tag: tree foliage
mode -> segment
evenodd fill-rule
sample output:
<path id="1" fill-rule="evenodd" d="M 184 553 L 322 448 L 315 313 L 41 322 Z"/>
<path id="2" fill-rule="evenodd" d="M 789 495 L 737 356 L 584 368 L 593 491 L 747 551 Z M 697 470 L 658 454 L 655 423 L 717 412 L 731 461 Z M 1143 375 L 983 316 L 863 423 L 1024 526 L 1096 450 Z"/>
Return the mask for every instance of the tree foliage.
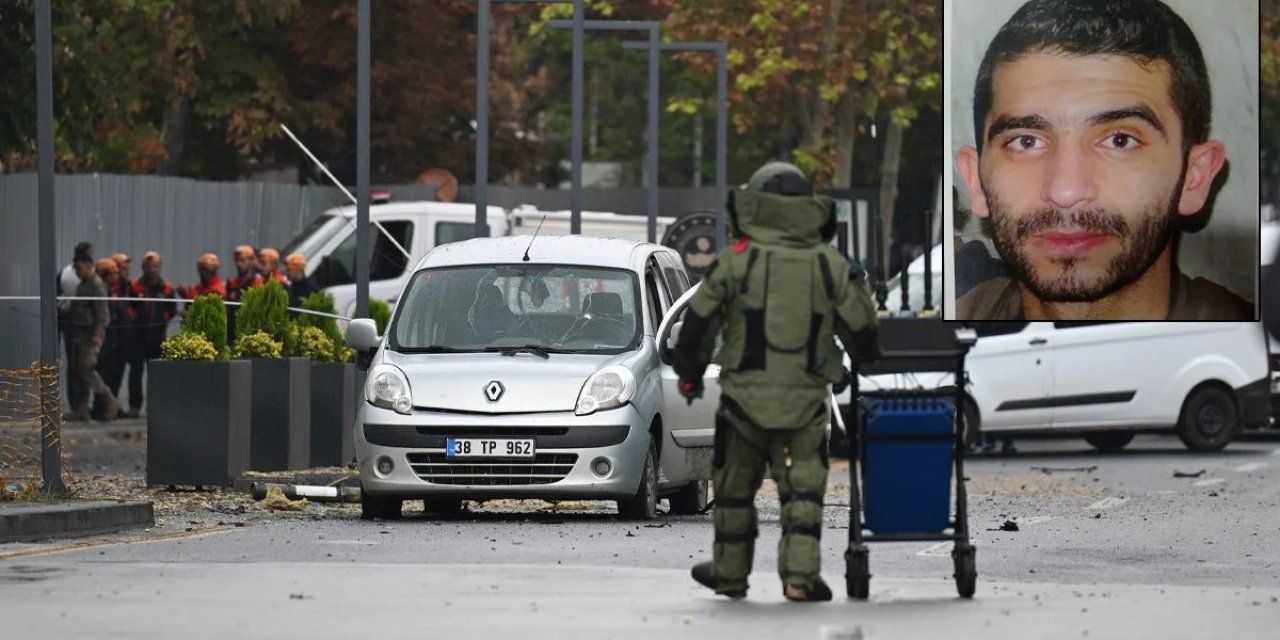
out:
<path id="1" fill-rule="evenodd" d="M 924 106 L 941 111 L 941 9 L 938 3 L 918 0 L 761 0 L 749 3 L 732 0 L 654 0 L 671 11 L 670 29 L 680 40 L 708 40 L 728 42 L 733 122 L 739 132 L 776 130 L 776 148 L 790 153 L 796 164 L 839 186 L 848 184 L 848 170 L 858 121 L 883 115 L 900 126 L 909 126 Z M 714 61 L 708 56 L 689 55 L 689 62 L 708 74 L 714 72 Z"/>

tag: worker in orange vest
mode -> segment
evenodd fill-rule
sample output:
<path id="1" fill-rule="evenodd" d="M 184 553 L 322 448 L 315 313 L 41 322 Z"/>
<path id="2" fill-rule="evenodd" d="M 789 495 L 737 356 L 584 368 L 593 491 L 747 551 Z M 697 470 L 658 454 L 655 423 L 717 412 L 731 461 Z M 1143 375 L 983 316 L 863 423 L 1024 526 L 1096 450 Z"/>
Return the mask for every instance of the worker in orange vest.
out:
<path id="1" fill-rule="evenodd" d="M 280 257 L 278 252 L 275 248 L 264 247 L 258 251 L 257 255 L 259 272 L 264 279 L 264 283 L 273 280 L 288 288 L 289 282 L 288 278 L 279 270 Z"/>
<path id="2" fill-rule="evenodd" d="M 130 290 L 134 312 L 134 331 L 135 345 L 132 351 L 133 359 L 129 361 L 129 409 L 126 415 L 131 418 L 138 418 L 143 405 L 143 372 L 149 360 L 159 358 L 161 345 L 166 338 L 168 325 L 177 312 L 176 303 L 148 301 L 144 299 L 175 299 L 176 290 L 161 277 L 162 260 L 160 254 L 151 250 L 142 257 L 142 275 L 133 281 Z"/>
<path id="3" fill-rule="evenodd" d="M 197 268 L 200 279 L 200 283 L 186 287 L 179 287 L 178 293 L 182 298 L 191 299 L 211 293 L 216 294 L 225 300 L 228 294 L 226 284 L 218 274 L 220 261 L 217 255 L 210 253 L 205 253 L 197 261 Z"/>

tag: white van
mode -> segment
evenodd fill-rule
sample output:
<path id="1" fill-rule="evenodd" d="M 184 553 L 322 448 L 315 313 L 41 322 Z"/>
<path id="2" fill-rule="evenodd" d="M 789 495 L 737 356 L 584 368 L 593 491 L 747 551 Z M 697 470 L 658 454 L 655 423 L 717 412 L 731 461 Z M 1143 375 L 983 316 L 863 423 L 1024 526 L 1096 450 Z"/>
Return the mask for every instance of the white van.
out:
<path id="1" fill-rule="evenodd" d="M 1270 422 L 1271 380 L 1266 336 L 1260 322 L 974 322 L 979 339 L 965 360 L 970 378 L 971 413 L 966 416 L 971 442 L 978 434 L 1079 433 L 1099 450 L 1114 451 L 1125 447 L 1138 432 L 1176 432 L 1187 447 L 1199 451 L 1220 451 L 1244 428 L 1266 427 Z M 859 382 L 862 389 L 891 388 L 936 388 L 954 384 L 950 374 L 865 376 Z"/>
<path id="2" fill-rule="evenodd" d="M 370 264 L 370 296 L 394 304 L 411 270 L 433 247 L 474 238 L 475 205 L 471 203 L 446 203 L 430 201 L 392 202 L 382 193 L 370 205 L 371 226 L 369 236 L 373 246 Z M 282 257 L 297 252 L 307 257 L 307 273 L 320 287 L 333 295 L 338 314 L 351 317 L 355 309 L 356 206 L 352 205 L 329 209 L 312 221 L 280 251 Z M 487 223 L 490 236 L 532 235 L 543 222 L 541 236 L 556 236 L 569 234 L 570 211 L 542 211 L 527 204 L 509 211 L 495 205 L 487 207 Z M 644 241 L 647 233 L 647 217 L 585 211 L 581 213 L 581 233 L 597 237 Z M 676 218 L 659 217 L 657 221 L 658 238 Z M 382 233 L 374 223 L 379 223 L 387 233 Z"/>

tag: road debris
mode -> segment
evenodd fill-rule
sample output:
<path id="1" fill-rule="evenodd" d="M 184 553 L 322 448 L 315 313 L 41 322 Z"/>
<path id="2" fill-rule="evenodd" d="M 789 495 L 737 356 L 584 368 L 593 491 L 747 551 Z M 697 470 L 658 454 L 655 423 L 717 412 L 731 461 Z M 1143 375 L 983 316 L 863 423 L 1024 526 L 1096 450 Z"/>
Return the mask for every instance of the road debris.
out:
<path id="1" fill-rule="evenodd" d="M 270 485 L 267 489 L 264 498 L 259 505 L 264 509 L 272 511 L 300 511 L 305 510 L 309 503 L 307 499 L 303 498 L 298 500 L 289 500 L 280 485 Z"/>
<path id="2" fill-rule="evenodd" d="M 1174 478 L 1197 478 L 1203 475 L 1207 471 L 1204 469 L 1193 473 L 1187 472 L 1175 471 L 1173 475 Z"/>
<path id="3" fill-rule="evenodd" d="M 1040 471 L 1046 475 L 1054 473 L 1065 472 L 1076 472 L 1091 473 L 1095 471 L 1098 467 L 1095 465 L 1092 466 L 1082 467 L 1049 467 L 1033 466 L 1029 468 L 1034 471 Z"/>
<path id="4" fill-rule="evenodd" d="M 998 528 L 989 528 L 988 531 L 997 531 L 1016 532 L 1020 530 L 1020 529 L 1017 523 L 1011 520 L 1006 520 L 1002 526 Z"/>

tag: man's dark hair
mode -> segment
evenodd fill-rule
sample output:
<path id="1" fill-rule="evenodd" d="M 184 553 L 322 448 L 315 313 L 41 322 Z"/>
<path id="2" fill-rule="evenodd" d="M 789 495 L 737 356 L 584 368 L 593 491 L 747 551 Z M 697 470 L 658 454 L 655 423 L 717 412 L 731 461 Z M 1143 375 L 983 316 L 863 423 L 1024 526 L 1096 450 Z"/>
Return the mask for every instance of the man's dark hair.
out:
<path id="1" fill-rule="evenodd" d="M 74 251 L 73 256 L 91 256 L 92 250 L 92 244 L 86 241 L 83 241 L 76 244 Z"/>
<path id="2" fill-rule="evenodd" d="M 94 262 L 90 255 L 86 253 L 77 253 L 72 260 L 73 264 L 80 263 L 88 263 L 92 265 Z"/>
<path id="3" fill-rule="evenodd" d="M 1198 41 L 1185 21 L 1160 0 L 1029 0 L 1003 25 L 990 44 L 981 63 L 976 80 L 973 108 L 975 143 L 981 153 L 985 140 L 984 122 L 993 105 L 993 76 L 996 65 L 1013 61 L 1026 54 L 1040 52 L 1061 53 L 1074 56 L 1118 55 L 1134 58 L 1143 65 L 1162 60 L 1170 65 L 1170 95 L 1182 125 L 1182 144 L 1184 156 L 1192 144 L 1202 143 L 1208 139 L 1212 104 L 1207 70 Z"/>

